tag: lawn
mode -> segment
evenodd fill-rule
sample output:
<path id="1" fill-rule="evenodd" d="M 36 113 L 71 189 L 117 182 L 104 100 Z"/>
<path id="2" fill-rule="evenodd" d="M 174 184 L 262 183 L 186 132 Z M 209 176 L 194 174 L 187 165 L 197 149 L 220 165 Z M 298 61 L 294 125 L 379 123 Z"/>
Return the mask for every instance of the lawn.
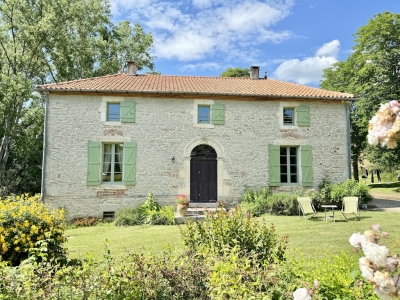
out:
<path id="1" fill-rule="evenodd" d="M 387 245 L 394 253 L 400 253 L 400 229 L 398 225 L 399 213 L 372 211 L 361 211 L 361 221 L 350 220 L 349 222 L 340 221 L 340 212 L 336 212 L 337 221 L 333 223 L 330 219 L 327 224 L 324 220 L 317 219 L 305 220 L 297 216 L 278 216 L 266 215 L 258 220 L 262 222 L 273 223 L 279 235 L 289 234 L 289 254 L 293 254 L 295 249 L 303 251 L 306 256 L 313 257 L 321 255 L 325 250 L 334 253 L 353 250 L 348 241 L 352 233 L 357 232 L 363 233 L 366 229 L 370 229 L 372 224 L 380 224 L 382 229 L 389 232 L 389 238 L 382 239 L 382 244 Z M 183 250 L 182 240 L 178 226 L 144 226 L 118 227 L 110 224 L 91 227 L 83 227 L 65 230 L 69 241 L 65 244 L 69 251 L 69 258 L 85 258 L 87 253 L 91 252 L 96 260 L 101 260 L 105 251 L 105 244 L 108 239 L 112 256 L 118 260 L 124 258 L 126 251 L 158 253 L 168 246 L 177 251 Z"/>
<path id="2" fill-rule="evenodd" d="M 379 183 L 369 184 L 370 190 L 371 195 L 375 197 L 382 197 L 382 195 L 386 195 L 390 198 L 395 198 L 400 200 L 400 182 L 391 182 L 389 183 Z"/>

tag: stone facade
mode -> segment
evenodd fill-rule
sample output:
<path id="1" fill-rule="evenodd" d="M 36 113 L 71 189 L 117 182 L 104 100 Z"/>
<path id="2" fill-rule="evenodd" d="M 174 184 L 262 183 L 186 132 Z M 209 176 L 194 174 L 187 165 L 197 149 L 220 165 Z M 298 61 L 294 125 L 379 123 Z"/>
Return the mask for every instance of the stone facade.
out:
<path id="1" fill-rule="evenodd" d="M 256 189 L 268 186 L 268 144 L 293 146 L 312 145 L 312 156 L 313 188 L 316 188 L 324 177 L 334 181 L 343 181 L 349 177 L 349 164 L 346 119 L 347 103 L 339 101 L 317 100 L 304 101 L 256 100 L 189 99 L 137 97 L 132 99 L 136 102 L 136 118 L 135 123 L 106 122 L 106 102 L 120 101 L 124 97 L 112 96 L 72 95 L 50 93 L 48 100 L 47 140 L 46 147 L 44 191 L 44 201 L 56 207 L 65 206 L 69 219 L 85 216 L 102 217 L 104 212 L 117 211 L 121 208 L 141 203 L 151 190 L 161 204 L 174 203 L 175 196 L 179 194 L 190 195 L 190 154 L 194 147 L 201 144 L 207 144 L 214 148 L 217 154 L 217 164 L 218 200 L 235 203 L 240 199 L 246 186 Z M 136 184 L 132 186 L 101 184 L 95 187 L 87 186 L 87 168 L 88 144 L 89 140 L 104 142 L 122 142 L 135 141 L 137 145 Z M 225 125 L 197 124 L 197 106 L 202 104 L 211 105 L 215 103 L 225 104 Z M 282 107 L 295 107 L 306 104 L 310 110 L 310 127 L 302 127 L 282 125 Z M 301 183 L 296 186 L 281 186 L 274 189 L 289 190 L 301 187 Z"/>

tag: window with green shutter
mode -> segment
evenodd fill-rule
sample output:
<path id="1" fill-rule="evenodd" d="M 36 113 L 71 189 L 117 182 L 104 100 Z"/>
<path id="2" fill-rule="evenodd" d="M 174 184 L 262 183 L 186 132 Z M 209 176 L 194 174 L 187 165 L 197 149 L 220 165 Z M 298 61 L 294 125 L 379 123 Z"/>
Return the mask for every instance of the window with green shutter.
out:
<path id="1" fill-rule="evenodd" d="M 223 104 L 215 104 L 211 105 L 211 123 L 215 125 L 221 125 L 225 124 L 225 105 Z"/>
<path id="2" fill-rule="evenodd" d="M 95 141 L 89 141 L 88 150 L 88 160 L 87 183 L 88 186 L 96 186 L 101 184 L 113 184 L 136 185 L 136 142 L 114 143 L 102 143 Z"/>
<path id="3" fill-rule="evenodd" d="M 96 186 L 100 184 L 100 163 L 101 147 L 101 143 L 96 141 L 89 141 L 88 144 L 88 158 L 87 179 L 87 185 L 90 186 Z"/>
<path id="4" fill-rule="evenodd" d="M 124 185 L 135 185 L 136 183 L 136 160 L 137 146 L 135 142 L 125 142 L 124 145 L 124 153 L 123 166 L 124 170 L 123 175 L 123 181 Z"/>
<path id="5" fill-rule="evenodd" d="M 133 101 L 124 101 L 120 103 L 121 107 L 120 106 L 121 122 L 130 123 L 134 123 L 135 121 L 136 111 L 136 103 Z"/>
<path id="6" fill-rule="evenodd" d="M 298 106 L 296 110 L 297 114 L 297 119 L 296 117 L 297 122 L 297 126 L 302 127 L 309 127 L 310 125 L 310 111 L 308 106 Z"/>
<path id="7" fill-rule="evenodd" d="M 269 186 L 280 186 L 280 146 L 278 145 L 271 145 L 271 143 L 268 147 L 268 158 L 269 164 L 268 162 L 269 170 Z"/>
<path id="8" fill-rule="evenodd" d="M 302 185 L 308 187 L 313 185 L 313 181 L 312 162 L 312 146 L 307 145 L 303 145 L 302 147 L 301 145 L 301 160 L 302 180 Z"/>
<path id="9" fill-rule="evenodd" d="M 120 121 L 120 103 L 107 103 L 107 121 Z"/>
<path id="10" fill-rule="evenodd" d="M 281 183 L 289 184 L 293 184 L 298 183 L 298 162 L 297 164 L 298 156 L 298 150 L 297 152 L 298 147 L 280 147 L 280 179 Z"/>

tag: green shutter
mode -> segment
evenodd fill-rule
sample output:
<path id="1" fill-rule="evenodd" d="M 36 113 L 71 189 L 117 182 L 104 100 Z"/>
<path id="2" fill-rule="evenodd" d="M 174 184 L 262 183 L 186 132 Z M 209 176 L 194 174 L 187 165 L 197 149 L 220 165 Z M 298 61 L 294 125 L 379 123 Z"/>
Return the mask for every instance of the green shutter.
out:
<path id="1" fill-rule="evenodd" d="M 101 143 L 97 141 L 89 141 L 88 144 L 88 159 L 87 180 L 87 185 L 90 186 L 96 186 L 100 184 L 100 173 L 101 175 L 100 167 L 101 145 Z"/>
<path id="2" fill-rule="evenodd" d="M 225 124 L 225 105 L 223 104 L 215 104 L 211 105 L 211 123 L 215 125 L 221 125 Z"/>
<path id="3" fill-rule="evenodd" d="M 135 185 L 136 183 L 136 159 L 137 147 L 136 142 L 126 142 L 124 143 L 123 154 L 123 179 L 124 185 Z"/>
<path id="4" fill-rule="evenodd" d="M 297 114 L 297 126 L 304 127 L 309 127 L 310 125 L 310 116 L 309 107 L 307 106 L 300 106 L 296 108 Z"/>
<path id="5" fill-rule="evenodd" d="M 268 151 L 269 155 L 268 157 L 269 163 L 268 162 L 269 170 L 269 186 L 280 186 L 280 146 L 278 145 L 271 145 L 271 143 L 268 147 Z"/>
<path id="6" fill-rule="evenodd" d="M 313 185 L 312 161 L 312 146 L 307 145 L 303 145 L 302 147 L 301 145 L 301 163 L 302 181 L 302 185 L 305 186 L 309 187 Z"/>
<path id="7" fill-rule="evenodd" d="M 124 101 L 120 103 L 120 108 L 121 122 L 131 123 L 135 122 L 135 116 L 136 114 L 135 109 L 136 103 L 132 101 Z"/>

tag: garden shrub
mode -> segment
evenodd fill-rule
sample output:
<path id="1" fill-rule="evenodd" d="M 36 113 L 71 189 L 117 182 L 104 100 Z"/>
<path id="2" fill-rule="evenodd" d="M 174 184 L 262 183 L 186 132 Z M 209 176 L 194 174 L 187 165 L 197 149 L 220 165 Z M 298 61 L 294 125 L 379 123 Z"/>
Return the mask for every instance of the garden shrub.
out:
<path id="1" fill-rule="evenodd" d="M 30 196 L 26 194 L 19 196 L 10 196 L 0 202 L 0 257 L 2 261 L 5 261 L 11 265 L 19 265 L 21 261 L 28 258 L 30 250 L 38 246 L 38 241 L 46 241 L 46 250 L 48 259 L 65 259 L 65 253 L 62 244 L 67 240 L 63 235 L 66 226 L 64 216 L 64 211 L 61 209 L 50 210 L 40 199 L 40 195 Z"/>
<path id="2" fill-rule="evenodd" d="M 298 253 L 288 260 L 284 267 L 291 269 L 290 273 L 296 275 L 290 280 L 297 283 L 297 287 L 301 287 L 312 288 L 314 280 L 318 280 L 318 295 L 323 299 L 352 299 L 356 300 L 379 299 L 374 293 L 371 284 L 363 279 L 359 270 L 359 266 L 358 262 L 359 256 L 353 253 L 340 252 L 339 254 L 333 254 L 325 251 L 321 259 L 315 260 L 305 258 L 302 253 Z"/>
<path id="3" fill-rule="evenodd" d="M 175 220 L 174 211 L 172 206 L 163 206 L 157 211 L 150 211 L 148 217 L 148 224 L 153 225 L 175 225 Z"/>
<path id="4" fill-rule="evenodd" d="M 129 207 L 122 209 L 117 212 L 115 217 L 114 224 L 118 226 L 130 226 L 141 225 L 142 223 L 142 218 L 141 211 L 140 207 Z"/>
<path id="5" fill-rule="evenodd" d="M 184 226 L 179 226 L 184 244 L 188 249 L 199 253 L 204 251 L 214 255 L 218 255 L 222 256 L 227 249 L 238 248 L 242 255 L 254 253 L 257 255 L 260 262 L 267 261 L 271 261 L 275 258 L 279 259 L 283 259 L 286 248 L 288 238 L 286 235 L 279 238 L 273 225 L 269 227 L 263 222 L 257 222 L 251 215 L 247 216 L 238 208 L 227 212 L 221 209 L 216 211 L 214 214 L 208 213 L 203 221 L 189 219 Z"/>
<path id="6" fill-rule="evenodd" d="M 296 199 L 298 195 L 280 192 L 281 193 L 272 193 L 270 189 L 264 188 L 263 189 L 254 191 L 250 188 L 246 188 L 243 198 L 241 202 L 242 209 L 245 211 L 250 211 L 253 215 L 257 217 L 267 213 L 279 215 L 295 215 L 297 211 L 297 206 Z"/>
<path id="7" fill-rule="evenodd" d="M 351 196 L 358 197 L 360 204 L 366 204 L 374 199 L 369 192 L 369 187 L 363 182 L 358 182 L 348 178 L 345 182 L 341 183 L 336 183 L 332 184 L 330 196 L 331 196 L 331 202 L 339 206 L 340 208 L 343 198 Z"/>

